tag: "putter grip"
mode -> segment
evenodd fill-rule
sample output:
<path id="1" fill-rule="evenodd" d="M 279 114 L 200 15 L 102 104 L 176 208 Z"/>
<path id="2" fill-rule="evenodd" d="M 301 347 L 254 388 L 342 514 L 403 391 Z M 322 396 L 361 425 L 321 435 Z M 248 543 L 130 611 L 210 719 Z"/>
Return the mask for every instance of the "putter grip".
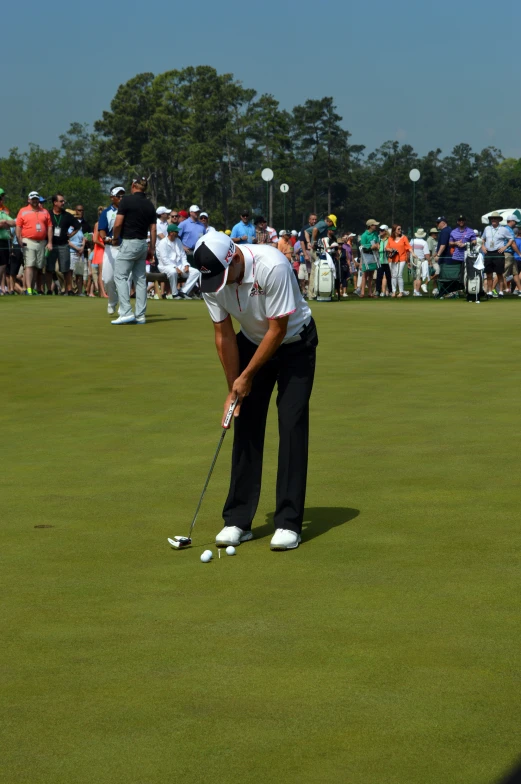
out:
<path id="1" fill-rule="evenodd" d="M 238 398 L 236 398 L 231 404 L 226 415 L 223 426 L 226 430 L 228 428 L 236 406 L 238 402 Z"/>

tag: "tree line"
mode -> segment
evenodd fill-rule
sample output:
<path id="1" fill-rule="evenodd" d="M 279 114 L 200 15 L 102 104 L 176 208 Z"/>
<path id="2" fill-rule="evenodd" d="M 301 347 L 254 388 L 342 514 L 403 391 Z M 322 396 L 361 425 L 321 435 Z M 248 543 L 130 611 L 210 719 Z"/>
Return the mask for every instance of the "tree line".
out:
<path id="1" fill-rule="evenodd" d="M 422 174 L 415 190 L 415 225 L 429 229 L 438 213 L 446 215 L 451 222 L 463 211 L 472 226 L 478 227 L 482 213 L 501 207 L 516 207 L 521 186 L 521 160 L 506 158 L 492 145 L 476 153 L 464 142 L 444 156 L 439 148 L 420 157 L 410 145 L 390 140 L 369 154 L 363 145 L 354 145 L 332 98 L 310 99 L 288 111 L 281 108 L 275 97 L 246 88 L 231 74 L 219 74 L 210 66 L 198 66 L 158 74 L 141 73 L 119 87 L 109 107 L 92 127 L 74 122 L 60 138 L 60 147 L 46 150 L 33 143 L 25 153 L 14 147 L 0 162 L 0 185 L 8 194 L 8 203 L 13 211 L 26 203 L 28 191 L 35 189 L 48 198 L 59 189 L 71 202 L 82 202 L 92 220 L 98 205 L 108 204 L 108 189 L 115 183 L 128 184 L 133 175 L 144 173 L 150 177 L 150 196 L 156 204 L 186 209 L 193 201 L 210 213 L 210 223 L 218 228 L 232 227 L 244 207 L 266 215 L 277 228 L 301 228 L 310 211 L 323 215 L 334 212 L 343 228 L 360 232 L 369 216 L 386 223 L 398 222 L 410 231 L 413 220 L 413 188 L 408 172 L 415 167 Z M 275 176 L 268 188 L 261 178 L 263 168 L 272 168 Z M 279 188 L 283 182 L 290 187 L 285 199 Z"/>

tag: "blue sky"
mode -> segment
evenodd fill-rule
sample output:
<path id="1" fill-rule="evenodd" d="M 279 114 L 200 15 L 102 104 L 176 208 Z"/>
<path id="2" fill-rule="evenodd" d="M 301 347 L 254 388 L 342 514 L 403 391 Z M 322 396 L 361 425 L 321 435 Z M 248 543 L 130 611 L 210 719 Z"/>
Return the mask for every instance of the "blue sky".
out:
<path id="1" fill-rule="evenodd" d="M 467 142 L 477 151 L 490 144 L 499 147 L 506 156 L 521 157 L 520 110 L 516 95 L 520 60 L 513 31 L 516 19 L 513 0 L 495 6 L 482 0 L 425 3 L 403 0 L 354 3 L 337 0 L 291 2 L 270 0 L 255 4 L 225 0 L 171 5 L 136 1 L 55 5 L 34 0 L 23 3 L 23 21 L 16 2 L 3 7 L 0 65 L 3 76 L 0 157 L 15 145 L 24 150 L 30 141 L 48 147 L 58 144 L 58 136 L 74 121 L 92 123 L 107 108 L 118 86 L 142 71 L 157 73 L 190 65 L 210 64 L 220 72 L 230 72 L 247 87 L 274 94 L 284 109 L 323 95 L 333 95 L 354 144 L 365 144 L 369 151 L 391 138 L 410 144 L 420 153 L 439 147 L 447 154 L 456 143 Z"/>

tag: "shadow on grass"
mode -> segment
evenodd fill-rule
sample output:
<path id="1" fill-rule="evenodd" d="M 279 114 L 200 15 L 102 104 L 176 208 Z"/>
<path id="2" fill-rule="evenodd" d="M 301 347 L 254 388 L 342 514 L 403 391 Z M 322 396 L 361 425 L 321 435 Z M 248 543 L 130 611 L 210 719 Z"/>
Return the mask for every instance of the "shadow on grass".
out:
<path id="1" fill-rule="evenodd" d="M 305 509 L 302 536 L 303 542 L 310 541 L 336 527 L 347 523 L 354 519 L 360 514 L 360 510 L 346 507 L 310 507 Z M 266 522 L 262 526 L 253 528 L 255 539 L 267 536 L 272 536 L 274 531 L 274 512 L 270 512 L 266 517 Z"/>
<path id="2" fill-rule="evenodd" d="M 149 323 L 160 322 L 164 322 L 178 320 L 187 320 L 187 317 L 171 317 L 165 318 L 161 316 L 155 315 L 157 316 L 147 316 L 146 319 L 147 324 Z"/>

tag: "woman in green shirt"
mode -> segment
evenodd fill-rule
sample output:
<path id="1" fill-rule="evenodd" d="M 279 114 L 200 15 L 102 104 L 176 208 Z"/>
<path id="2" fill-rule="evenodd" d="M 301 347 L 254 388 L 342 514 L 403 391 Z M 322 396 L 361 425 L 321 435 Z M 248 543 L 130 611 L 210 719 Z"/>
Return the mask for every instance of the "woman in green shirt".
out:
<path id="1" fill-rule="evenodd" d="M 377 272 L 376 293 L 381 297 L 390 296 L 391 289 L 392 285 L 390 268 L 388 259 L 385 251 L 390 234 L 389 233 L 389 227 L 384 224 L 379 227 L 379 250 L 380 266 Z"/>
<path id="2" fill-rule="evenodd" d="M 367 285 L 369 297 L 373 298 L 373 284 L 374 272 L 378 267 L 378 257 L 376 254 L 379 250 L 378 222 L 373 219 L 369 219 L 366 223 L 367 228 L 360 238 L 360 244 L 362 268 L 363 273 L 361 291 L 359 295 L 362 299 L 365 295 L 365 286 Z"/>

